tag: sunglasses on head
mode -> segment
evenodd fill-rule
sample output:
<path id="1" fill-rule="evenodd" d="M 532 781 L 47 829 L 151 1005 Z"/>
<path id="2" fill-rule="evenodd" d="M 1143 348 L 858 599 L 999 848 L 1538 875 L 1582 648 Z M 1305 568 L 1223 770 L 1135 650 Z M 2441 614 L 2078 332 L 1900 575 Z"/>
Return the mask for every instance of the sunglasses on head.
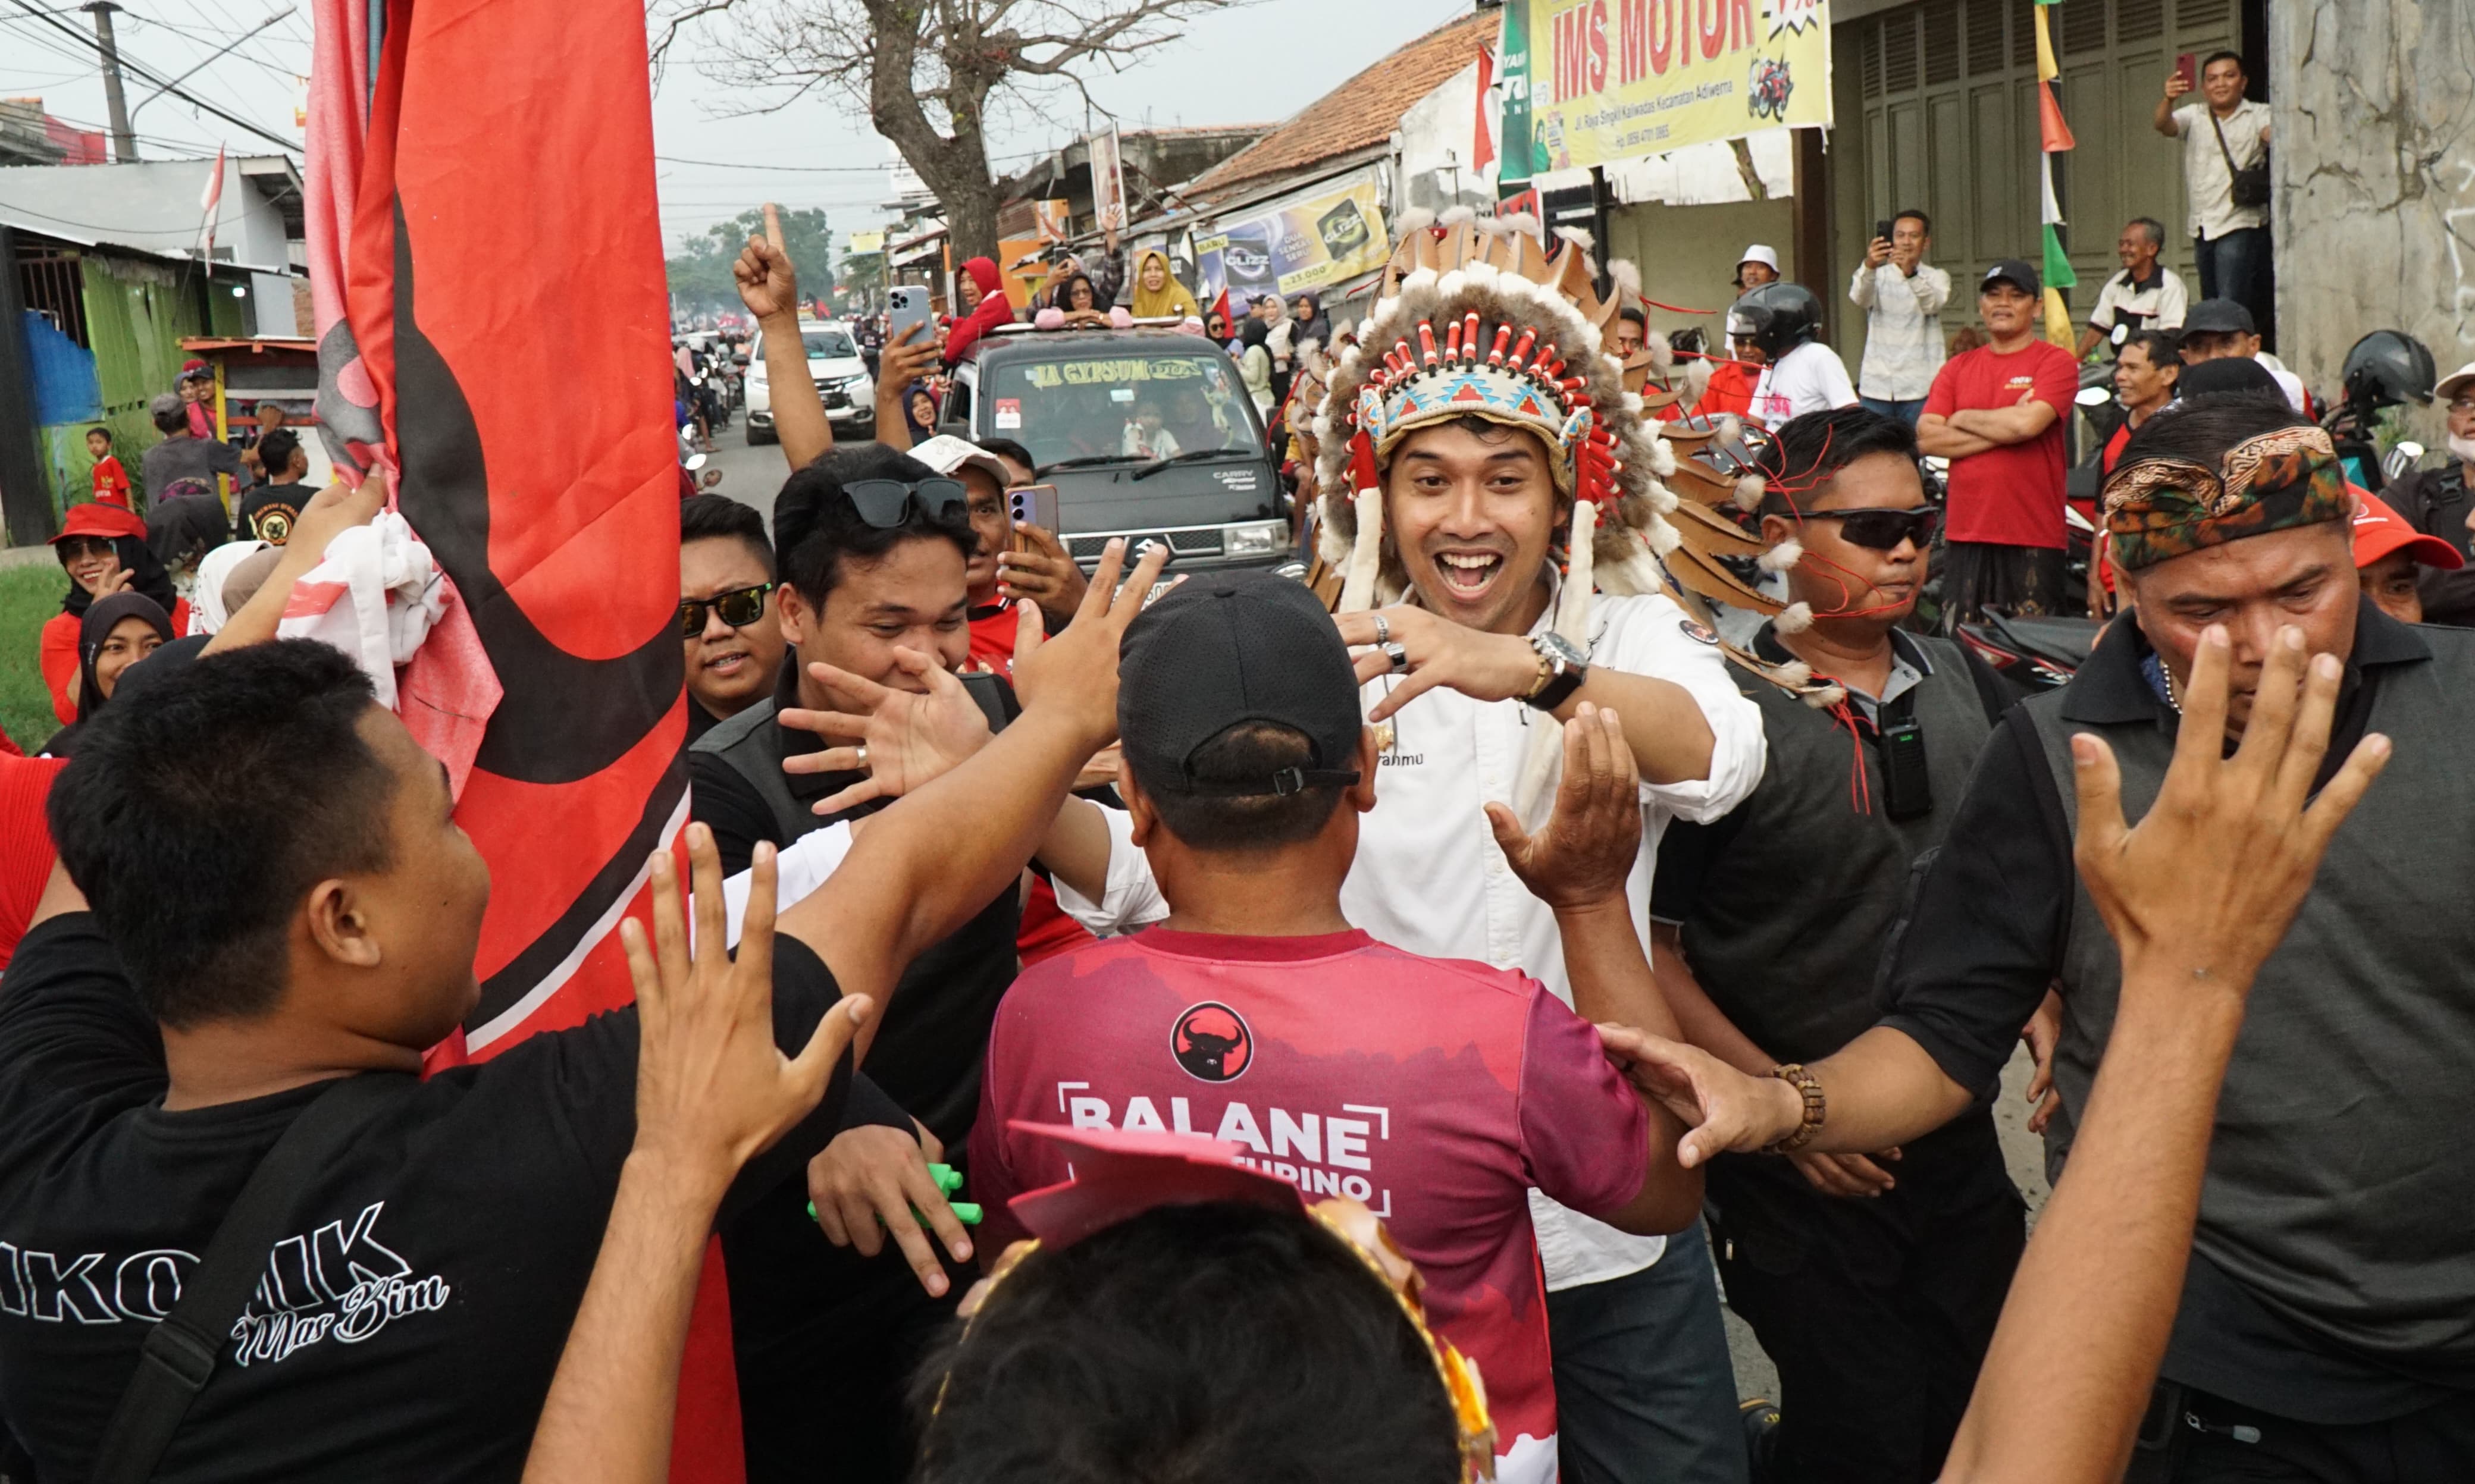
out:
<path id="1" fill-rule="evenodd" d="M 968 507 L 969 496 L 965 484 L 952 478 L 939 477 L 913 482 L 886 479 L 856 480 L 842 487 L 864 523 L 878 528 L 892 528 L 903 524 L 907 509 L 916 502 L 922 515 L 933 521 L 943 517 L 956 506 Z"/>
<path id="2" fill-rule="evenodd" d="M 1877 508 L 1814 511 L 1804 512 L 1805 520 L 1827 519 L 1839 521 L 1842 537 L 1852 545 L 1879 550 L 1894 550 L 1904 541 L 1911 541 L 1921 549 L 1929 547 L 1943 516 L 1939 509 L 1930 505 L 1904 509 Z"/>
<path id="3" fill-rule="evenodd" d="M 682 599 L 679 606 L 680 631 L 683 638 L 697 638 L 706 629 L 708 609 L 719 614 L 724 623 L 736 630 L 758 620 L 763 615 L 766 597 L 775 587 L 774 583 L 767 582 L 747 588 L 719 594 L 704 599 Z"/>

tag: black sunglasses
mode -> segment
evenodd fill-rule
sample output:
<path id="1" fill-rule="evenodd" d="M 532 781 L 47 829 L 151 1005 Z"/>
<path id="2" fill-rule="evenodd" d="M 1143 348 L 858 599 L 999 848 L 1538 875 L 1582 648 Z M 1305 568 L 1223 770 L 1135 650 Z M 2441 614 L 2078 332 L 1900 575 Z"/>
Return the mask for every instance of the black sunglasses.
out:
<path id="1" fill-rule="evenodd" d="M 708 610 L 718 613 L 724 623 L 734 629 L 742 628 L 758 620 L 763 615 L 766 597 L 777 585 L 771 581 L 747 588 L 719 594 L 705 599 L 682 599 L 679 605 L 680 631 L 683 638 L 697 638 L 706 629 Z"/>
<path id="2" fill-rule="evenodd" d="M 858 480 L 842 486 L 862 520 L 876 528 L 893 528 L 903 524 L 908 507 L 916 501 L 922 515 L 931 520 L 943 519 L 954 506 L 968 507 L 969 496 L 966 486 L 956 479 L 938 477 L 913 482 L 886 479 Z"/>
<path id="3" fill-rule="evenodd" d="M 1803 519 L 1830 519 L 1840 521 L 1842 537 L 1851 544 L 1874 549 L 1894 550 L 1904 541 L 1912 541 L 1921 549 L 1929 547 L 1941 523 L 1942 511 L 1931 505 L 1905 509 L 1874 508 L 1803 512 Z"/>

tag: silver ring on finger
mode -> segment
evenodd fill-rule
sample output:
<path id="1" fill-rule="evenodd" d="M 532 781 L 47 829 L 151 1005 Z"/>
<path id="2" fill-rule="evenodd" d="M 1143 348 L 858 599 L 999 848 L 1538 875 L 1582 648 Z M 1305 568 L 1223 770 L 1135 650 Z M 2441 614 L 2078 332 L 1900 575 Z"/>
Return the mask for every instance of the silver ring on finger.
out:
<path id="1" fill-rule="evenodd" d="M 1386 642 L 1380 645 L 1380 648 L 1388 658 L 1390 669 L 1394 672 L 1402 672 L 1409 669 L 1409 662 L 1404 645 L 1396 642 Z"/>
<path id="2" fill-rule="evenodd" d="M 1388 646 L 1391 642 L 1391 634 L 1388 620 L 1382 612 L 1376 612 L 1372 616 L 1375 626 L 1377 646 Z"/>
<path id="3" fill-rule="evenodd" d="M 867 770 L 870 765 L 869 760 L 870 748 L 864 744 L 856 747 L 855 766 L 861 770 Z"/>

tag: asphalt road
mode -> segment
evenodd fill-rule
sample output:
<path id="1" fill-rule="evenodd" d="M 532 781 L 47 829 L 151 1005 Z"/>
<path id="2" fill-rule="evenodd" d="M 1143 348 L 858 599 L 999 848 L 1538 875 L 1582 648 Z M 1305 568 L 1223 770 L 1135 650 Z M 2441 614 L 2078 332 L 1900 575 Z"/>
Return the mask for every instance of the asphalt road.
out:
<path id="1" fill-rule="evenodd" d="M 724 473 L 717 491 L 761 511 L 770 524 L 772 501 L 789 471 L 777 445 L 750 446 L 747 440 L 744 416 L 735 416 L 729 428 L 715 435 L 716 449 L 705 467 Z M 2016 1055 L 2004 1077 L 2004 1097 L 1995 1109 L 2000 1138 L 2015 1181 L 2028 1201 L 2031 1223 L 2047 1196 L 2041 1141 L 2024 1129 L 2028 1107 L 2019 1095 L 2026 1083 L 2030 1066 L 2024 1052 Z M 1725 1316 L 1740 1398 L 1779 1398 L 1776 1372 L 1747 1326 L 1730 1312 Z"/>

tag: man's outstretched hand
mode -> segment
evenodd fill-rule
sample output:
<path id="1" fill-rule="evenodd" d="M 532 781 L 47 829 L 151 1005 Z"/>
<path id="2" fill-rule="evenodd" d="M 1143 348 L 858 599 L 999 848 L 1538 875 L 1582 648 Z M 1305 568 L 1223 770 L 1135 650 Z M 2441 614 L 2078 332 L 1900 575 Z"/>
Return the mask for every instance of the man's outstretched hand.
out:
<path id="1" fill-rule="evenodd" d="M 2071 739 L 2079 818 L 2074 854 L 2079 872 L 2120 950 L 2127 983 L 2140 968 L 2166 965 L 2196 987 L 2216 987 L 2240 996 L 2284 935 L 2308 891 L 2331 838 L 2389 759 L 2389 738 L 2367 735 L 2314 799 L 2314 785 L 2326 752 L 2343 667 L 2332 654 L 2307 657 L 2300 628 L 2281 628 L 2271 647 L 2241 743 L 2231 759 L 2221 755 L 2232 656 L 2227 632 L 2212 624 L 2197 647 L 2172 761 L 2160 793 L 2137 828 L 2125 826 L 2120 800 L 2120 771 L 2110 746 L 2092 734 Z"/>
<path id="2" fill-rule="evenodd" d="M 1072 622 L 1056 638 L 1045 637 L 1036 605 L 1027 605 L 1017 636 L 1013 681 L 1026 711 L 1054 717 L 1089 739 L 1085 757 L 1115 740 L 1119 652 L 1124 632 L 1144 606 L 1170 554 L 1164 543 L 1149 546 L 1121 585 L 1125 547 L 1120 539 L 1109 542 Z"/>
<path id="3" fill-rule="evenodd" d="M 1551 817 L 1536 833 L 1525 833 L 1511 808 L 1497 801 L 1483 806 L 1497 841 L 1513 872 L 1533 894 L 1559 912 L 1623 901 L 1626 883 L 1638 859 L 1642 828 L 1638 767 L 1616 713 L 1583 701 L 1565 728 L 1562 778 Z"/>
<path id="4" fill-rule="evenodd" d="M 765 234 L 751 238 L 733 265 L 733 275 L 744 305 L 761 322 L 769 319 L 796 318 L 799 303 L 796 271 L 787 250 L 776 205 L 770 202 L 764 205 Z"/>
<path id="5" fill-rule="evenodd" d="M 651 856 L 652 934 L 630 916 L 620 927 L 635 992 L 641 1037 L 637 1089 L 638 1138 L 630 1158 L 649 1158 L 680 1178 L 700 1180 L 715 1199 L 747 1160 L 772 1144 L 816 1108 L 841 1058 L 873 1008 L 868 996 L 844 997 L 826 1013 L 797 1058 L 785 1057 L 775 1044 L 772 979 L 776 852 L 760 843 L 751 861 L 752 884 L 735 962 L 725 945 L 723 874 L 709 827 L 692 822 L 687 829 L 697 931 L 691 943 L 674 860 L 667 850 Z"/>
<path id="6" fill-rule="evenodd" d="M 895 650 L 896 667 L 927 686 L 924 693 L 894 689 L 821 663 L 810 664 L 810 674 L 851 711 L 783 710 L 776 718 L 781 725 L 856 743 L 784 757 L 784 772 L 796 774 L 863 771 L 869 776 L 813 806 L 818 815 L 837 814 L 880 797 L 896 798 L 922 787 L 976 753 L 992 737 L 986 716 L 961 681 L 930 656 L 907 650 Z"/>

